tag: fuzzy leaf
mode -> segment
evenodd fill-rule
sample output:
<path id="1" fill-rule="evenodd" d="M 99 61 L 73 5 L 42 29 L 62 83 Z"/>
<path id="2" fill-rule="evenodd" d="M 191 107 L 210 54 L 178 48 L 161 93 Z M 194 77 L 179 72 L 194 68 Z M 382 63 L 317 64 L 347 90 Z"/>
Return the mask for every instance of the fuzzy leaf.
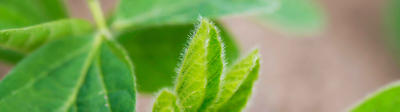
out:
<path id="1" fill-rule="evenodd" d="M 196 111 L 201 105 L 203 101 L 204 96 L 206 92 L 205 90 L 207 82 L 206 80 L 207 76 L 206 77 L 207 51 L 207 41 L 210 37 L 215 35 L 213 33 L 209 33 L 216 28 L 205 19 L 201 19 L 198 27 L 188 46 L 187 50 L 185 50 L 184 57 L 182 60 L 182 62 L 177 79 L 175 91 L 176 91 L 178 104 L 179 109 L 183 111 Z"/>
<path id="2" fill-rule="evenodd" d="M 224 104 L 223 105 L 218 111 L 224 112 L 227 111 L 235 111 L 239 112 L 245 108 L 246 104 L 250 98 L 252 91 L 253 86 L 255 82 L 258 78 L 259 70 L 260 66 L 259 59 L 257 59 L 255 63 L 256 64 L 251 70 L 249 74 L 246 78 L 244 82 L 241 84 L 239 88 L 229 100 Z"/>
<path id="3" fill-rule="evenodd" d="M 209 34 L 210 36 L 208 41 L 207 50 L 207 61 L 206 72 L 207 80 L 206 93 L 204 97 L 203 103 L 199 109 L 199 111 L 206 111 L 211 105 L 216 100 L 219 89 L 220 79 L 221 76 L 224 71 L 225 65 L 224 48 L 223 43 L 219 36 L 217 29 L 214 27 L 209 30 Z"/>
<path id="4" fill-rule="evenodd" d="M 315 2 L 314 4 L 312 0 L 281 0 L 281 7 L 276 11 L 271 14 L 264 14 L 256 16 L 256 20 L 261 23 L 268 27 L 288 33 L 300 34 L 304 34 L 306 35 L 316 33 L 320 31 L 324 27 L 325 17 L 323 13 L 316 3 Z"/>
<path id="5" fill-rule="evenodd" d="M 42 47 L 22 60 L 0 83 L 0 111 L 27 111 L 31 112 L 52 111 L 97 111 L 98 108 L 104 111 L 135 111 L 136 95 L 132 65 L 122 48 L 115 43 L 96 36 L 88 35 L 88 36 L 77 38 L 68 38 L 55 41 Z"/>
<path id="6" fill-rule="evenodd" d="M 23 27 L 30 26 L 51 21 L 66 18 L 68 17 L 68 14 L 62 0 L 1 0 L 0 3 L 0 12 L 3 16 L 0 16 L 0 30 L 9 29 L 21 28 Z"/>
<path id="7" fill-rule="evenodd" d="M 117 36 L 118 42 L 122 44 L 126 48 L 128 52 L 130 57 L 135 65 L 135 72 L 139 91 L 149 93 L 155 92 L 165 87 L 169 87 L 173 86 L 174 76 L 176 76 L 174 69 L 180 60 L 179 59 L 179 54 L 182 50 L 185 44 L 188 40 L 187 36 L 193 28 L 193 24 L 188 24 L 186 25 L 179 25 L 171 26 L 155 27 L 144 29 L 137 30 L 130 32 L 125 33 L 121 35 Z M 234 62 L 237 58 L 240 53 L 239 49 L 233 37 L 222 26 L 217 24 L 220 29 L 221 38 L 224 40 L 225 44 L 226 57 L 229 65 Z"/>
<path id="8" fill-rule="evenodd" d="M 350 110 L 352 112 L 396 112 L 400 111 L 400 106 L 399 108 L 400 102 L 400 98 L 399 100 L 400 94 L 400 82 L 395 82 L 395 83 L 387 85 L 387 86 L 370 95 Z"/>
<path id="9" fill-rule="evenodd" d="M 122 29 L 144 27 L 152 26 L 156 26 L 170 24 L 184 24 L 191 23 L 196 21 L 199 14 L 207 18 L 214 19 L 220 17 L 229 15 L 248 14 L 257 13 L 268 12 L 275 9 L 277 4 L 277 0 L 121 0 L 118 7 L 116 14 L 115 20 L 112 27 L 119 30 Z"/>
<path id="10" fill-rule="evenodd" d="M 153 108 L 153 112 L 179 112 L 178 108 L 176 104 L 176 96 L 172 93 L 167 90 L 163 90 L 158 96 L 154 104 Z"/>
<path id="11" fill-rule="evenodd" d="M 258 49 L 256 49 L 245 58 L 240 61 L 231 68 L 225 76 L 223 76 L 222 81 L 220 87 L 221 88 L 219 92 L 217 101 L 212 105 L 213 109 L 213 110 L 217 110 L 231 99 L 238 91 L 241 86 L 246 80 L 246 78 L 250 75 L 252 70 L 257 66 L 258 61 L 260 57 L 258 51 Z M 244 93 L 239 93 L 238 92 L 239 96 L 246 94 L 246 93 L 242 92 Z M 248 87 L 248 84 L 243 85 Z M 239 98 L 234 98 L 237 99 L 241 99 Z M 251 80 L 251 79 L 252 78 L 248 79 Z M 247 90 L 242 90 L 245 91 Z"/>
<path id="12" fill-rule="evenodd" d="M 91 32 L 92 31 L 92 27 L 90 23 L 86 21 L 82 20 L 74 19 L 64 19 L 66 20 L 61 20 L 57 21 L 29 27 L 17 29 L 4 30 L 0 31 L 0 47 L 11 50 L 26 54 L 34 50 L 40 46 L 47 42 L 50 42 L 63 37 L 71 35 L 80 35 Z"/>

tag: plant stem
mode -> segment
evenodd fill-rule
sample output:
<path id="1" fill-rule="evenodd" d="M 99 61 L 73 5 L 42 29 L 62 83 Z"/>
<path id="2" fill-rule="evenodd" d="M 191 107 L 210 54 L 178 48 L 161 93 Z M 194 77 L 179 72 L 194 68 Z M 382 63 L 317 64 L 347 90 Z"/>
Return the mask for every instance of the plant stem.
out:
<path id="1" fill-rule="evenodd" d="M 91 11 L 95 22 L 99 31 L 105 36 L 109 39 L 111 38 L 111 34 L 110 31 L 109 31 L 104 18 L 103 13 L 101 9 L 100 4 L 98 0 L 87 0 L 88 2 L 89 7 Z"/>

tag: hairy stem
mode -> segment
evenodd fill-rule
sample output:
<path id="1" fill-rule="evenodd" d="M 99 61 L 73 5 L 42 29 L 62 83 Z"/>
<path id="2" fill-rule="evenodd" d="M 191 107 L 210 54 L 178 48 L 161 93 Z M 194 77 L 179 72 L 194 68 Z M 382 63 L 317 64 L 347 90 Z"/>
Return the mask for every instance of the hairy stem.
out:
<path id="1" fill-rule="evenodd" d="M 103 13 L 100 6 L 99 0 L 87 0 L 89 7 L 92 13 L 93 17 L 98 29 L 103 35 L 109 39 L 113 37 L 112 36 L 106 24 L 106 22 L 104 18 Z"/>

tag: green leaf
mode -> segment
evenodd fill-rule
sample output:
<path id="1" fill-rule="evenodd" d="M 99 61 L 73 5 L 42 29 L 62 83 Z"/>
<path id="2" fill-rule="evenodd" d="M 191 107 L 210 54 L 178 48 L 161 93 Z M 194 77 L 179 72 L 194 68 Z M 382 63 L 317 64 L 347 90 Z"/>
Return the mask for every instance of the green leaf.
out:
<path id="1" fill-rule="evenodd" d="M 174 94 L 167 90 L 163 90 L 158 96 L 154 104 L 153 108 L 153 112 L 177 112 L 180 110 L 177 110 L 178 108 L 176 104 L 176 96 Z"/>
<path id="2" fill-rule="evenodd" d="M 400 62 L 400 58 L 398 58 L 400 55 L 400 6 L 400 0 L 389 0 L 385 3 L 387 3 L 385 6 L 385 35 L 387 44 L 390 49 L 394 55 L 398 65 Z"/>
<path id="3" fill-rule="evenodd" d="M 208 40 L 207 51 L 206 55 L 207 60 L 206 73 L 207 80 L 206 91 L 203 102 L 200 108 L 199 107 L 199 111 L 204 111 L 208 110 L 213 102 L 215 102 L 219 90 L 220 78 L 223 73 L 225 68 L 224 45 L 218 34 L 217 28 L 213 27 L 214 28 L 210 28 L 208 32 L 210 36 Z"/>
<path id="4" fill-rule="evenodd" d="M 155 27 L 144 29 L 137 30 L 117 36 L 118 43 L 121 43 L 128 52 L 130 57 L 135 65 L 135 72 L 139 91 L 144 92 L 150 93 L 155 92 L 165 87 L 169 87 L 173 86 L 174 78 L 172 78 L 176 76 L 174 69 L 180 60 L 179 59 L 179 55 L 184 47 L 184 45 L 188 40 L 188 35 L 192 28 L 193 30 L 193 25 L 189 24 L 185 25 L 177 25 L 169 26 Z M 237 58 L 240 53 L 239 48 L 236 43 L 233 37 L 222 26 L 217 24 L 220 29 L 221 38 L 225 41 L 225 45 L 226 57 L 228 61 L 228 64 L 233 63 Z"/>
<path id="5" fill-rule="evenodd" d="M 63 37 L 71 35 L 80 35 L 91 32 L 92 31 L 92 27 L 90 23 L 86 21 L 77 19 L 64 19 L 66 20 L 61 20 L 42 24 L 24 28 L 16 29 L 4 30 L 0 31 L 0 47 L 7 49 L 16 51 L 21 53 L 26 54 L 34 50 L 40 46 L 47 42 L 50 42 Z"/>
<path id="6" fill-rule="evenodd" d="M 0 83 L 0 111 L 28 111 L 32 112 L 45 111 L 95 111 L 100 108 L 103 111 L 135 111 L 136 95 L 133 72 L 133 67 L 128 57 L 123 49 L 119 45 L 114 42 L 105 40 L 97 35 L 95 36 L 89 35 L 82 37 L 61 39 L 46 45 L 37 50 L 33 53 L 22 60 Z"/>
<path id="7" fill-rule="evenodd" d="M 226 108 L 224 105 L 228 103 L 236 103 L 235 99 L 236 100 L 247 101 L 247 99 L 250 94 L 251 90 L 251 88 L 247 88 L 248 86 L 252 86 L 252 84 L 256 78 L 257 74 L 252 72 L 254 72 L 258 71 L 258 66 L 260 55 L 259 57 L 258 49 L 256 49 L 245 58 L 240 61 L 236 64 L 223 76 L 222 81 L 220 85 L 220 90 L 218 95 L 218 99 L 216 101 L 213 105 L 213 110 L 217 110 L 223 106 Z M 240 104 L 238 102 L 236 106 L 244 106 L 245 103 L 246 102 L 241 102 L 244 103 L 244 104 Z M 240 109 L 243 107 L 237 107 L 236 108 Z"/>
<path id="8" fill-rule="evenodd" d="M 276 11 L 270 14 L 264 14 L 256 16 L 255 15 L 257 21 L 266 26 L 286 33 L 302 34 L 309 35 L 307 34 L 312 34 L 320 32 L 323 27 L 324 27 L 326 19 L 325 16 L 320 8 L 318 4 L 312 2 L 314 1 L 310 0 L 281 0 L 281 7 Z"/>
<path id="9" fill-rule="evenodd" d="M 239 111 L 243 110 L 246 105 L 246 104 L 250 98 L 252 92 L 253 86 L 258 77 L 260 65 L 259 60 L 258 58 L 255 63 L 256 64 L 251 70 L 249 74 L 246 78 L 244 82 L 240 85 L 239 89 L 237 89 L 233 96 L 217 111 L 219 111 L 223 112 L 224 111 L 236 111 L 241 112 Z"/>
<path id="10" fill-rule="evenodd" d="M 0 12 L 3 16 L 0 17 L 0 30 L 9 29 L 19 28 L 38 24 L 60 19 L 67 18 L 68 14 L 62 0 L 1 0 L 0 3 Z"/>
<path id="11" fill-rule="evenodd" d="M 257 13 L 268 12 L 275 9 L 277 4 L 277 0 L 121 0 L 115 14 L 115 20 L 112 26 L 115 29 L 120 30 L 124 30 L 128 28 L 133 28 L 153 26 L 177 24 L 185 24 L 192 23 L 196 21 L 199 14 L 206 18 L 215 19 L 224 16 L 232 15 L 245 14 L 252 14 Z"/>
<path id="12" fill-rule="evenodd" d="M 396 82 L 391 84 L 390 84 L 374 93 L 370 95 L 362 101 L 360 102 L 349 111 L 354 112 L 396 112 L 400 111 L 400 106 L 399 108 L 400 102 L 400 98 L 399 100 L 400 94 L 400 82 Z"/>
<path id="13" fill-rule="evenodd" d="M 17 52 L 12 50 L 6 49 L 0 47 L 0 62 L 2 63 L 11 64 L 9 65 L 15 64 L 22 59 L 25 55 L 25 54 Z"/>
<path id="14" fill-rule="evenodd" d="M 0 30 L 14 29 L 26 27 L 61 19 L 69 17 L 62 0 L 0 0 L 0 13 L 4 16 L 0 16 Z M 4 61 L 10 64 L 14 64 L 23 58 L 25 54 L 23 53 L 8 49 L 0 48 L 0 61 Z"/>
<path id="15" fill-rule="evenodd" d="M 217 36 L 216 30 L 214 26 L 204 19 L 201 19 L 199 25 L 195 31 L 196 31 L 188 45 L 188 47 L 185 51 L 181 66 L 179 68 L 175 90 L 175 92 L 177 95 L 178 106 L 180 110 L 185 111 L 196 111 L 201 105 L 206 92 L 207 76 L 207 47 L 208 45 L 207 40 L 213 36 Z"/>

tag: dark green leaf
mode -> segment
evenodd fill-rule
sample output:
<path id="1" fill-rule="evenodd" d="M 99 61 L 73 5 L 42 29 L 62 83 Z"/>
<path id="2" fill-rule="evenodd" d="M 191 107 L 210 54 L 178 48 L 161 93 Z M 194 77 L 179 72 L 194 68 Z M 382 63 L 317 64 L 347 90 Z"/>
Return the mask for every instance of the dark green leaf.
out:
<path id="1" fill-rule="evenodd" d="M 184 47 L 184 44 L 188 41 L 188 37 L 189 33 L 194 26 L 189 24 L 187 25 L 155 27 L 146 29 L 137 30 L 127 33 L 118 36 L 118 40 L 124 47 L 128 52 L 130 57 L 135 65 L 135 69 L 138 87 L 138 90 L 144 92 L 155 92 L 159 90 L 164 87 L 169 87 L 173 85 L 173 79 L 176 75 L 174 69 L 180 60 L 179 59 L 179 55 Z M 233 37 L 220 25 L 219 25 L 221 37 L 225 44 L 226 57 L 228 61 L 228 64 L 233 62 L 237 58 L 240 53 L 239 49 Z"/>
<path id="2" fill-rule="evenodd" d="M 0 62 L 3 63 L 11 64 L 15 64 L 22 59 L 25 55 L 25 54 L 17 52 L 12 50 L 6 49 L 0 47 Z"/>
<path id="3" fill-rule="evenodd" d="M 320 9 L 318 5 L 311 0 L 281 0 L 281 4 L 280 8 L 276 11 L 270 14 L 264 14 L 256 16 L 256 20 L 257 20 L 266 26 L 275 29 L 286 32 L 286 33 L 305 34 L 310 34 L 320 32 L 323 27 L 325 24 L 325 17 L 323 14 L 322 9 Z"/>
<path id="4" fill-rule="evenodd" d="M 388 0 L 386 7 L 385 20 L 386 18 L 385 24 L 386 28 L 385 28 L 387 40 L 386 40 L 390 49 L 392 50 L 394 55 L 397 62 L 400 63 L 400 58 L 398 58 L 400 55 L 400 6 L 400 0 Z"/>
<path id="5" fill-rule="evenodd" d="M 107 41 L 97 35 L 95 39 L 92 35 L 83 37 L 63 39 L 53 42 L 42 47 L 21 61 L 0 83 L 0 111 L 27 111 L 31 112 L 54 111 L 95 111 L 100 108 L 103 111 L 135 111 L 136 95 L 132 65 L 129 60 L 128 56 L 126 56 L 124 50 L 115 43 L 111 41 Z"/>
<path id="6" fill-rule="evenodd" d="M 396 112 L 400 111 L 400 106 L 399 108 L 400 102 L 400 98 L 399 100 L 400 94 L 400 84 L 399 82 L 395 82 L 395 83 L 387 85 L 387 86 L 370 95 L 369 96 L 354 107 L 350 110 L 353 112 Z"/>
<path id="7" fill-rule="evenodd" d="M 235 15 L 247 13 L 247 14 L 267 12 L 274 10 L 277 4 L 277 0 L 121 0 L 118 7 L 115 20 L 112 26 L 116 29 L 122 29 L 142 27 L 151 26 L 178 24 L 185 24 L 192 23 L 196 21 L 199 15 L 201 15 L 207 18 L 213 19 L 229 15 Z"/>
<path id="8" fill-rule="evenodd" d="M 153 112 L 177 112 L 180 110 L 177 110 L 178 108 L 176 104 L 176 96 L 174 94 L 167 90 L 163 90 L 158 96 L 154 104 L 153 108 Z"/>

